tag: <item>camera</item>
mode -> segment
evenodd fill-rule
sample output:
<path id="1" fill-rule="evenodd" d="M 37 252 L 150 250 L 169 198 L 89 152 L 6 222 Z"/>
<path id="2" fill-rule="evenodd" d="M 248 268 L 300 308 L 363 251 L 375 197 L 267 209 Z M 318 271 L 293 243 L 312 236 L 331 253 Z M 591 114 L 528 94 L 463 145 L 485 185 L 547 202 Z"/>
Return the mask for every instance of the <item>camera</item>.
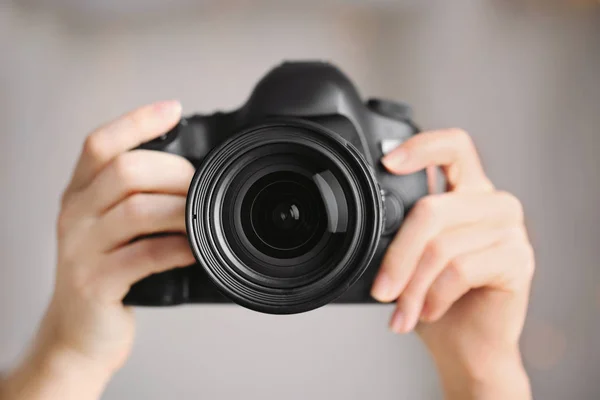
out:
<path id="1" fill-rule="evenodd" d="M 428 190 L 425 170 L 400 177 L 387 172 L 379 162 L 382 156 L 419 131 L 412 120 L 410 107 L 402 103 L 380 99 L 363 100 L 354 84 L 339 68 L 328 62 L 288 61 L 275 66 L 256 84 L 248 99 L 237 110 L 185 117 L 173 129 L 158 139 L 142 144 L 141 148 L 172 153 L 187 158 L 197 168 L 187 195 L 186 216 L 187 237 L 197 263 L 152 275 L 134 284 L 123 300 L 124 304 L 139 306 L 170 306 L 189 303 L 235 303 L 256 311 L 274 314 L 302 313 L 332 303 L 376 303 L 368 294 L 384 253 L 409 210 Z"/>

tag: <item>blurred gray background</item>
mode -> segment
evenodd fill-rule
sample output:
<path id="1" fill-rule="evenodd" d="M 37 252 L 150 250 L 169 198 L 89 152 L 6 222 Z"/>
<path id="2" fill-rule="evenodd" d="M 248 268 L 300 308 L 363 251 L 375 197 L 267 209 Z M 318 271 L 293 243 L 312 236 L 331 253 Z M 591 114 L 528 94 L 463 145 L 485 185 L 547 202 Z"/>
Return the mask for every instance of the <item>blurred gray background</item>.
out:
<path id="1" fill-rule="evenodd" d="M 523 200 L 539 263 L 522 348 L 536 399 L 596 399 L 600 397 L 600 285 L 598 265 L 600 258 L 600 19 L 598 8 L 581 1 L 407 1 L 316 1 L 69 0 L 4 2 L 0 11 L 0 371 L 13 364 L 30 340 L 51 294 L 55 257 L 54 225 L 60 196 L 86 134 L 99 124 L 141 104 L 168 98 L 180 98 L 186 114 L 240 106 L 261 74 L 283 59 L 323 59 L 335 62 L 353 78 L 365 96 L 383 96 L 410 101 L 422 126 L 429 128 L 459 126 L 470 131 L 479 148 L 487 170 L 499 187 L 512 191 Z M 139 332 L 131 360 L 109 385 L 103 399 L 329 399 L 437 399 L 442 397 L 434 367 L 416 335 L 394 336 L 386 330 L 391 306 L 330 306 L 302 315 L 283 317 L 266 316 L 233 306 L 209 307 L 191 306 L 165 310 L 139 310 Z"/>

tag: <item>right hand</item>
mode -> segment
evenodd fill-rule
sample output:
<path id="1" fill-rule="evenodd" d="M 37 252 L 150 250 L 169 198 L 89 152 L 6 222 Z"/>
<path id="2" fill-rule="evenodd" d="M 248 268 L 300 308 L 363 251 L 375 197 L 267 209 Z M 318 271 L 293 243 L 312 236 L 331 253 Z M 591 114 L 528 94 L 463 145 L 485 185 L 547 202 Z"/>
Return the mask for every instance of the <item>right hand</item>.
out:
<path id="1" fill-rule="evenodd" d="M 146 150 L 130 150 L 167 132 L 178 122 L 181 116 L 181 107 L 178 102 L 170 101 L 144 106 L 121 117 L 94 132 L 87 138 L 71 180 L 62 197 L 62 206 L 58 221 L 58 260 L 55 290 L 39 334 L 40 344 L 54 352 L 72 355 L 110 376 L 124 364 L 130 352 L 134 337 L 134 317 L 131 309 L 121 303 L 133 283 L 154 273 L 192 264 L 194 260 L 185 236 L 185 206 L 187 191 L 194 172 L 193 166 L 184 158 L 170 154 Z M 131 241 L 136 238 L 159 232 L 167 232 L 173 235 Z"/>

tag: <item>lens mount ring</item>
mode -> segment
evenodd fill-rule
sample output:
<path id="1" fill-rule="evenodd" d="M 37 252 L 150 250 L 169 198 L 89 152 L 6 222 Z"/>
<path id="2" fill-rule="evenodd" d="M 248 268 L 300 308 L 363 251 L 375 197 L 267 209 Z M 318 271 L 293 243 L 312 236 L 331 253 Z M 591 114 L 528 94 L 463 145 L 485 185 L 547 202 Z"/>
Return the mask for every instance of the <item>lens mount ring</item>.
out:
<path id="1" fill-rule="evenodd" d="M 298 119 L 278 119 L 253 126 L 235 135 L 211 151 L 195 174 L 189 189 L 186 208 L 186 220 L 188 239 L 194 256 L 219 290 L 236 303 L 259 312 L 275 314 L 288 314 L 304 312 L 320 307 L 336 299 L 360 278 L 374 256 L 382 230 L 383 222 L 381 193 L 372 170 L 359 150 L 335 133 L 318 124 Z M 262 147 L 280 144 L 302 146 L 318 153 L 338 169 L 349 190 L 347 194 L 355 207 L 356 218 L 347 247 L 337 263 L 327 274 L 312 282 L 297 287 L 277 287 L 252 276 L 233 250 L 224 233 L 222 212 L 227 186 L 244 167 L 240 163 L 244 155 Z"/>

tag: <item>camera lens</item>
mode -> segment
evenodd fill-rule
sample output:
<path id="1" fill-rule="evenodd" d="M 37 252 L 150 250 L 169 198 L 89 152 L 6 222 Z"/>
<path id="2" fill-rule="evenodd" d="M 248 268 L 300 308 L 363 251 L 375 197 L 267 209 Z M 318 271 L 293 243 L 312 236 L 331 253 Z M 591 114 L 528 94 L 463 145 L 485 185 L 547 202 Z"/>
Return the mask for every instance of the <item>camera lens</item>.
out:
<path id="1" fill-rule="evenodd" d="M 214 150 L 197 171 L 189 190 L 187 210 L 188 237 L 195 257 L 218 288 L 234 301 L 248 308 L 267 313 L 298 313 L 319 307 L 337 298 L 361 276 L 374 254 L 382 229 L 381 196 L 376 182 L 367 164 L 358 151 L 335 134 L 316 124 L 296 120 L 269 123 L 251 128 L 237 135 Z"/>
<path id="2" fill-rule="evenodd" d="M 285 171 L 269 174 L 257 180 L 250 188 L 246 194 L 242 203 L 242 226 L 245 235 L 256 248 L 270 257 L 293 258 L 303 254 L 309 249 L 316 244 L 325 231 L 326 212 L 317 185 L 301 174 L 296 172 Z"/>

